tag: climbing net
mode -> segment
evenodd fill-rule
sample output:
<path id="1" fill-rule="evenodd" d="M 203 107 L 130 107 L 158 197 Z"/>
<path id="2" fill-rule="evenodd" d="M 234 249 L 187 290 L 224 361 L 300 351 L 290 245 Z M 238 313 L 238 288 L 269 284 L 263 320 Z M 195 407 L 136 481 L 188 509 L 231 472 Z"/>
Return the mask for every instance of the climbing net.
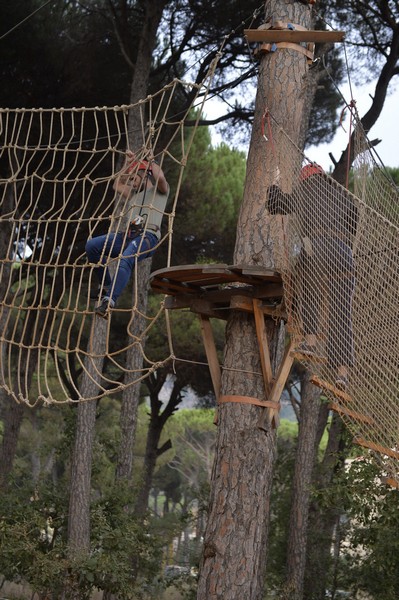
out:
<path id="1" fill-rule="evenodd" d="M 358 444 L 376 452 L 383 460 L 387 476 L 397 479 L 399 452 L 399 354 L 398 349 L 399 309 L 399 191 L 383 168 L 379 167 L 359 121 L 356 125 L 353 141 L 354 160 L 349 183 L 350 192 L 329 176 L 319 172 L 319 166 L 307 160 L 280 127 L 273 125 L 274 131 L 267 144 L 269 172 L 268 205 L 273 236 L 275 262 L 283 277 L 285 302 L 288 324 L 297 357 L 312 371 L 314 383 L 321 386 L 331 407 L 341 415 Z"/>
<path id="2" fill-rule="evenodd" d="M 94 271 L 98 265 L 88 263 L 84 247 L 88 238 L 108 233 L 118 194 L 112 189 L 116 176 L 121 173 L 127 149 L 133 144 L 138 160 L 153 155 L 166 174 L 173 170 L 173 183 L 165 215 L 159 244 L 167 246 L 169 263 L 174 216 L 184 168 L 215 65 L 211 67 L 203 83 L 196 84 L 175 80 L 153 95 L 134 105 L 96 108 L 0 110 L 0 190 L 2 207 L 0 221 L 0 389 L 17 401 L 32 406 L 36 404 L 88 400 L 123 389 L 139 381 L 160 365 L 144 353 L 144 338 L 158 317 L 141 313 L 137 288 L 128 307 L 115 307 L 112 318 L 107 321 L 93 315 L 96 302 L 91 297 L 98 284 Z M 116 340 L 109 323 L 119 315 L 127 321 L 125 336 Z M 141 124 L 141 134 L 132 141 L 129 120 L 133 110 Z M 142 365 L 131 366 L 127 357 L 133 347 L 137 347 Z M 184 113 L 177 111 L 177 98 L 189 97 L 193 100 Z M 115 271 L 119 256 L 105 263 Z M 132 324 L 135 319 L 144 323 L 140 331 Z M 82 389 L 82 377 L 91 384 Z M 190 112 L 190 127 L 186 122 Z"/>

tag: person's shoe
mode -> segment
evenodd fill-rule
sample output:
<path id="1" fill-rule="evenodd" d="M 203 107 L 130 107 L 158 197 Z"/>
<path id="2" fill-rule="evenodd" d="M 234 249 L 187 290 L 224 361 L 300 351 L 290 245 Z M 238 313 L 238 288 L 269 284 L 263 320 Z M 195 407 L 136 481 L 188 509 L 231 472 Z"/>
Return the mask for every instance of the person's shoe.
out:
<path id="1" fill-rule="evenodd" d="M 101 301 L 101 302 L 95 309 L 95 313 L 103 318 L 107 319 L 108 317 L 109 310 L 111 309 L 115 306 L 115 302 L 110 297 L 106 296 L 104 296 Z"/>
<path id="2" fill-rule="evenodd" d="M 335 382 L 335 386 L 338 390 L 342 391 L 346 391 L 348 387 L 349 383 L 348 378 L 346 375 L 337 375 Z"/>

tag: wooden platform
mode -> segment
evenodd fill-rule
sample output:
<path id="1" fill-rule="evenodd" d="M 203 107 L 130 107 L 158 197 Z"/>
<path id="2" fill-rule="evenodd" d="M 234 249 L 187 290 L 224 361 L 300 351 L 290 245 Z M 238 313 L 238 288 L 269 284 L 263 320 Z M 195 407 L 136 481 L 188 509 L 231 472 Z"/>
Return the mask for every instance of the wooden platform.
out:
<path id="1" fill-rule="evenodd" d="M 232 311 L 241 311 L 253 313 L 259 347 L 261 365 L 264 382 L 265 397 L 258 399 L 239 396 L 229 396 L 229 402 L 242 402 L 264 406 L 263 413 L 260 417 L 258 427 L 266 431 L 269 427 L 277 427 L 279 422 L 279 402 L 293 359 L 291 355 L 292 345 L 287 350 L 274 378 L 269 352 L 265 318 L 284 318 L 283 288 L 281 275 L 275 271 L 256 266 L 217 264 L 172 267 L 156 271 L 150 277 L 150 284 L 153 291 L 167 295 L 164 304 L 166 309 L 175 309 L 188 308 L 199 315 L 203 340 L 217 402 L 226 402 L 225 397 L 220 397 L 221 385 L 221 370 L 218 360 L 210 318 L 226 319 Z"/>
<path id="2" fill-rule="evenodd" d="M 264 314 L 271 314 L 279 316 L 273 309 L 281 302 L 283 295 L 283 288 L 280 274 L 262 267 L 220 264 L 205 264 L 203 265 L 190 265 L 166 268 L 153 272 L 150 277 L 151 288 L 154 292 L 166 294 L 165 308 L 170 309 L 188 308 L 194 312 L 213 317 L 227 319 L 230 310 L 253 311 L 253 299 L 260 300 L 264 306 Z"/>

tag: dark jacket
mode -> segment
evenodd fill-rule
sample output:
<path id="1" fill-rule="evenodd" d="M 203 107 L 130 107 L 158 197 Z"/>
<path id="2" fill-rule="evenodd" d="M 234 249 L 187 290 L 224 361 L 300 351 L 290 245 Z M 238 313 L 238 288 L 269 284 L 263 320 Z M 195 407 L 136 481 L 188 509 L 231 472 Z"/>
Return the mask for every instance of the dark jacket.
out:
<path id="1" fill-rule="evenodd" d="M 352 194 L 332 179 L 324 175 L 314 174 L 298 184 L 291 194 L 282 192 L 278 186 L 272 185 L 269 189 L 267 207 L 271 214 L 292 214 L 295 218 L 295 228 L 300 236 L 312 238 L 326 236 L 341 239 L 351 247 L 356 233 L 357 216 L 358 212 Z"/>

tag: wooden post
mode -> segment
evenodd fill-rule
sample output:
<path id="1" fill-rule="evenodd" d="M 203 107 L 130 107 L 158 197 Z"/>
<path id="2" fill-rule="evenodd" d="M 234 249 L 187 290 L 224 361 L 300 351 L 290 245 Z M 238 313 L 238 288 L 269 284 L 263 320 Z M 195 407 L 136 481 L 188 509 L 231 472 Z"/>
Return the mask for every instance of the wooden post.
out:
<path id="1" fill-rule="evenodd" d="M 210 372 L 217 404 L 217 402 L 220 395 L 221 379 L 221 371 L 219 363 L 212 329 L 209 318 L 201 314 L 200 319 L 201 331 L 202 335 Z"/>

